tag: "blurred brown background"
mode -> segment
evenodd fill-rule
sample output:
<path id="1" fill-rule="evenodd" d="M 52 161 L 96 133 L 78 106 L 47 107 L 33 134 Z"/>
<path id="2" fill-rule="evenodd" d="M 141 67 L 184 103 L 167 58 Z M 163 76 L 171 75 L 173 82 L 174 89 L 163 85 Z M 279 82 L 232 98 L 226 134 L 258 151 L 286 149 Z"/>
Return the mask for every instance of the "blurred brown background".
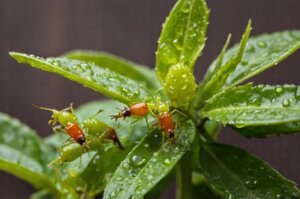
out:
<path id="1" fill-rule="evenodd" d="M 103 99 L 101 95 L 53 74 L 45 73 L 17 63 L 8 56 L 8 51 L 17 51 L 36 54 L 42 56 L 56 56 L 73 49 L 87 49 L 104 50 L 146 65 L 153 67 L 155 63 L 156 42 L 160 34 L 161 26 L 176 0 L 91 0 L 87 1 L 79 0 L 53 0 L 49 1 L 33 0 L 0 0 L 0 82 L 1 88 L 0 111 L 7 113 L 21 120 L 36 130 L 43 136 L 48 135 L 50 130 L 47 124 L 48 114 L 35 109 L 30 105 L 34 103 L 52 107 L 66 107 L 71 101 L 78 105 L 92 100 Z M 199 81 L 207 67 L 219 52 L 228 34 L 233 33 L 233 44 L 239 40 L 249 18 L 253 20 L 253 35 L 287 29 L 300 29 L 300 0 L 242 0 L 207 0 L 212 11 L 207 44 L 202 56 L 197 63 L 195 72 Z M 300 184 L 300 160 L 299 156 L 300 146 L 300 135 L 277 137 L 269 139 L 255 139 L 247 140 L 227 129 L 220 135 L 220 142 L 230 143 L 250 150 L 270 163 L 284 175 Z M 260 83 L 276 84 L 289 83 L 300 84 L 299 51 L 277 66 L 256 77 L 253 81 Z M 0 198 L 28 198 L 29 194 L 34 191 L 32 187 L 10 175 L 2 172 L 0 176 Z"/>

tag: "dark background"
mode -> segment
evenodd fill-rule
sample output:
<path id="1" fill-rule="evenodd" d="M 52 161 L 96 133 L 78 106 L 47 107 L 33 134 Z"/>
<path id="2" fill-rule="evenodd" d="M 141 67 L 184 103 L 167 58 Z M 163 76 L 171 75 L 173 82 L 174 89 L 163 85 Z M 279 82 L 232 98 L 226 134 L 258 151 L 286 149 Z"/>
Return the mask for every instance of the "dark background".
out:
<path id="1" fill-rule="evenodd" d="M 92 100 L 103 99 L 101 95 L 56 75 L 42 72 L 24 65 L 18 64 L 7 55 L 8 51 L 17 51 L 36 54 L 42 56 L 56 56 L 70 50 L 79 48 L 86 49 L 104 50 L 152 67 L 155 65 L 155 53 L 161 26 L 176 0 L 53 0 L 49 1 L 33 0 L 20 1 L 14 0 L 0 0 L 0 83 L 1 87 L 0 106 L 0 111 L 7 113 L 21 120 L 36 130 L 43 136 L 48 135 L 50 130 L 47 125 L 48 113 L 36 110 L 30 105 L 34 103 L 52 107 L 66 107 L 71 101 L 78 105 Z M 252 35 L 288 29 L 295 29 L 300 28 L 300 0 L 242 0 L 208 0 L 208 5 L 212 11 L 207 43 L 202 56 L 197 63 L 195 72 L 199 81 L 207 67 L 219 52 L 228 34 L 233 33 L 232 44 L 238 41 L 241 36 L 249 18 L 253 20 L 253 27 Z M 229 143 L 248 149 L 263 158 L 277 169 L 284 175 L 300 184 L 300 176 L 299 167 L 300 135 L 276 137 L 269 139 L 246 139 L 227 129 L 220 135 L 220 142 Z M 300 84 L 299 51 L 277 66 L 251 80 L 259 83 L 278 84 L 289 83 Z M 29 194 L 34 191 L 32 187 L 10 175 L 2 172 L 0 176 L 0 198 L 28 198 Z"/>

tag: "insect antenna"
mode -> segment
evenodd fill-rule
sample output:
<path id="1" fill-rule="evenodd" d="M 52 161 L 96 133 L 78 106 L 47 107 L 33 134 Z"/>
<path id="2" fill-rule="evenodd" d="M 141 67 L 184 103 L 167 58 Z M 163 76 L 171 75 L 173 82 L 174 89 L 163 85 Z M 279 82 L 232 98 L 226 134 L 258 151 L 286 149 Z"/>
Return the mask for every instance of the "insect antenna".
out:
<path id="1" fill-rule="evenodd" d="M 57 110 L 45 107 L 39 106 L 38 105 L 32 104 L 32 106 L 38 109 L 44 110 L 52 112 L 56 111 Z"/>

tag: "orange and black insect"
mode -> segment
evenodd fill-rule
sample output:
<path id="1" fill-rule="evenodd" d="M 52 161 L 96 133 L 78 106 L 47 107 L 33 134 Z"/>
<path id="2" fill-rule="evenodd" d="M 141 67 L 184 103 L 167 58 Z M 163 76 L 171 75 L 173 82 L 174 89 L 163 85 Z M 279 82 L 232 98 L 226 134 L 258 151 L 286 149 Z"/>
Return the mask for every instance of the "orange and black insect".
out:
<path id="1" fill-rule="evenodd" d="M 119 111 L 117 115 L 113 115 L 110 117 L 116 121 L 120 118 L 126 119 L 126 118 L 131 116 L 136 117 L 142 117 L 148 114 L 149 110 L 147 104 L 143 102 L 139 103 L 136 103 L 130 106 L 131 107 L 126 107 L 122 110 Z"/>
<path id="2" fill-rule="evenodd" d="M 157 115 L 158 123 L 160 127 L 161 128 L 163 133 L 167 134 L 169 139 L 170 144 L 175 144 L 175 126 L 173 121 L 172 116 L 170 112 L 162 112 Z"/>
<path id="3" fill-rule="evenodd" d="M 78 124 L 78 120 L 74 112 L 72 103 L 71 105 L 70 103 L 70 107 L 59 111 L 59 110 L 42 107 L 35 105 L 34 106 L 34 107 L 52 112 L 52 115 L 49 124 L 53 127 L 53 131 L 55 132 L 63 127 L 65 128 L 67 134 L 72 138 L 79 144 L 85 146 L 86 146 L 85 139 L 85 135 L 83 131 Z M 58 126 L 54 126 L 58 121 L 61 124 Z M 68 111 L 71 110 L 70 112 Z"/>
<path id="4" fill-rule="evenodd" d="M 66 133 L 72 138 L 79 144 L 83 146 L 86 146 L 86 142 L 85 135 L 81 128 L 80 128 L 78 124 L 70 122 L 65 126 Z"/>

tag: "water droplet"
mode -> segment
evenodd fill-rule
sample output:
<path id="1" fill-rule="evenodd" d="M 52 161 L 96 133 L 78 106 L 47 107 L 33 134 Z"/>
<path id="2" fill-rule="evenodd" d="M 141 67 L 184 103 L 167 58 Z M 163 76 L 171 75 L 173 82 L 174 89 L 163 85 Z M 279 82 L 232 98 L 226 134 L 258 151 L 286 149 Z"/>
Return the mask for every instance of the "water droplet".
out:
<path id="1" fill-rule="evenodd" d="M 256 188 L 257 184 L 257 180 L 256 180 L 252 177 L 249 178 L 249 179 L 245 181 L 245 185 L 249 188 L 252 189 Z"/>
<path id="2" fill-rule="evenodd" d="M 290 104 L 290 100 L 288 99 L 284 99 L 282 103 L 283 107 L 288 107 Z"/>
<path id="3" fill-rule="evenodd" d="M 167 165 L 170 165 L 171 163 L 170 159 L 166 158 L 168 159 L 165 159 L 164 163 Z"/>
<path id="4" fill-rule="evenodd" d="M 149 146 L 148 142 L 147 144 L 146 142 L 144 145 L 145 148 L 148 148 Z"/>
<path id="5" fill-rule="evenodd" d="M 248 62 L 247 60 L 243 60 L 242 59 L 241 64 L 245 66 L 246 64 L 247 66 Z"/>
<path id="6" fill-rule="evenodd" d="M 262 42 L 258 42 L 258 46 L 261 48 L 263 48 L 267 47 L 267 46 L 266 42 L 260 41 Z"/>
<path id="7" fill-rule="evenodd" d="M 276 92 L 277 93 L 282 93 L 283 91 L 283 89 L 280 85 L 278 88 L 277 86 L 275 90 Z"/>
<path id="8" fill-rule="evenodd" d="M 186 84 L 182 86 L 182 90 L 186 90 L 187 88 L 187 84 Z"/>
<path id="9" fill-rule="evenodd" d="M 183 79 L 187 77 L 187 73 L 183 73 L 181 76 Z"/>
<path id="10" fill-rule="evenodd" d="M 264 85 L 263 84 L 259 84 L 257 87 L 260 89 L 264 88 Z"/>
<path id="11" fill-rule="evenodd" d="M 131 159 L 132 163 L 137 166 L 140 166 L 146 162 L 146 159 L 139 156 L 134 155 Z"/>
<path id="12" fill-rule="evenodd" d="M 131 167 L 130 166 L 128 162 L 126 162 L 122 164 L 123 168 L 127 170 Z"/>

